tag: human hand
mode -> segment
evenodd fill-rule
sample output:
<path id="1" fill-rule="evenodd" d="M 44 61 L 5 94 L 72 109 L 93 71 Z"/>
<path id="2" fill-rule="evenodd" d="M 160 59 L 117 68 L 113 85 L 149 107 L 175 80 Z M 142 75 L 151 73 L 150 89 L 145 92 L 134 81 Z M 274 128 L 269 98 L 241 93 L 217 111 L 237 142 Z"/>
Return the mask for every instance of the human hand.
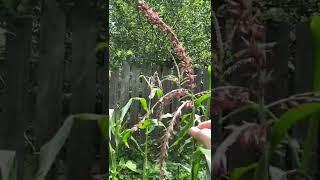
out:
<path id="1" fill-rule="evenodd" d="M 211 149 L 211 120 L 209 120 L 207 121 L 201 122 L 198 126 L 190 128 L 189 133 L 190 135 L 204 145 L 205 145 L 206 148 Z"/>

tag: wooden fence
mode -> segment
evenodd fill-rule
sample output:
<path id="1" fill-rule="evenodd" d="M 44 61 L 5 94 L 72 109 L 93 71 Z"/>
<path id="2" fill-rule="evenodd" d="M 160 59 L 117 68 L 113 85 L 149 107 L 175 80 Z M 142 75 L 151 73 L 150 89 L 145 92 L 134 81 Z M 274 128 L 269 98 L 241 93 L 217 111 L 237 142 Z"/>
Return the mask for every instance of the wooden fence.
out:
<path id="1" fill-rule="evenodd" d="M 59 4 L 56 0 L 48 0 L 43 2 L 40 14 L 33 17 L 29 16 L 10 19 L 10 33 L 5 34 L 5 58 L 0 60 L 0 75 L 2 80 L 0 84 L 1 91 L 0 98 L 0 149 L 16 151 L 16 158 L 18 162 L 18 180 L 27 179 L 32 179 L 28 174 L 35 171 L 37 164 L 37 160 L 29 161 L 38 157 L 36 153 L 42 145 L 52 138 L 68 115 L 76 113 L 97 113 L 102 114 L 107 107 L 107 80 L 106 59 L 96 51 L 97 40 L 104 41 L 102 36 L 105 25 L 105 19 L 98 19 L 98 15 L 96 10 L 90 8 L 90 1 L 80 1 L 75 3 L 74 7 L 68 9 L 66 5 Z M 76 122 L 73 128 L 66 145 L 58 157 L 56 162 L 48 176 L 48 179 L 57 179 L 61 168 L 59 164 L 60 160 L 64 161 L 64 167 L 63 174 L 69 179 L 86 180 L 90 179 L 92 173 L 106 173 L 107 157 L 106 152 L 107 148 L 106 144 L 101 144 L 97 128 L 95 122 Z M 93 169 L 92 162 L 98 162 L 98 168 Z M 33 145 L 36 148 L 34 152 Z"/>
<path id="2" fill-rule="evenodd" d="M 119 69 L 111 72 L 110 76 L 109 85 L 109 108 L 116 108 L 123 107 L 128 101 L 132 97 L 143 97 L 147 99 L 150 93 L 150 89 L 144 79 L 139 77 L 141 76 L 139 75 L 152 76 L 156 71 L 160 79 L 162 79 L 169 75 L 177 76 L 176 68 L 172 67 L 168 67 L 153 65 L 133 65 L 125 64 Z M 200 92 L 208 89 L 208 73 L 206 68 L 195 68 L 196 81 L 195 79 L 196 85 L 195 91 Z M 142 111 L 140 106 L 138 104 L 134 104 L 132 108 L 130 109 L 128 119 L 133 119 L 134 122 Z M 163 81 L 163 87 L 164 93 L 166 93 L 177 88 L 177 85 L 173 82 L 167 81 Z M 177 107 L 174 102 L 171 106 L 166 109 L 169 112 L 174 112 Z"/>

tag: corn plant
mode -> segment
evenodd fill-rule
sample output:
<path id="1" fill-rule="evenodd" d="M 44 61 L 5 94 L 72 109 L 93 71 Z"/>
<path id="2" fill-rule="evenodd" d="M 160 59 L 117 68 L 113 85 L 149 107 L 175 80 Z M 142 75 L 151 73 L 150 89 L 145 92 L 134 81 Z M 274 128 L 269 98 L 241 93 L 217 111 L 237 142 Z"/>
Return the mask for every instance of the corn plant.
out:
<path id="1" fill-rule="evenodd" d="M 125 107 L 120 110 L 117 110 L 109 109 L 109 125 L 108 129 L 103 130 L 104 132 L 108 131 L 108 138 L 104 139 L 109 141 L 109 177 L 113 179 L 123 179 L 124 177 L 123 176 L 125 169 L 129 170 L 135 173 L 140 173 L 137 168 L 136 166 L 137 166 L 134 162 L 130 160 L 126 161 L 125 160 L 120 154 L 124 147 L 129 147 L 128 142 L 127 142 L 129 137 L 133 142 L 135 142 L 139 151 L 142 152 L 142 150 L 135 139 L 131 136 L 131 132 L 127 129 L 125 127 L 124 123 L 124 118 L 129 109 L 129 108 Z"/>
<path id="2" fill-rule="evenodd" d="M 150 176 L 150 162 L 156 162 L 150 158 L 151 154 L 159 148 L 151 143 L 155 143 L 160 145 L 160 152 L 157 158 L 159 166 L 157 168 L 161 177 L 169 176 L 166 170 L 166 161 L 170 153 L 170 149 L 176 149 L 179 145 L 188 146 L 192 146 L 191 138 L 187 138 L 189 128 L 193 126 L 198 122 L 208 119 L 209 112 L 207 107 L 209 107 L 208 101 L 210 98 L 210 91 L 202 92 L 195 94 L 188 90 L 183 88 L 178 88 L 164 94 L 162 87 L 162 82 L 175 79 L 175 83 L 179 84 L 179 78 L 171 75 L 160 80 L 156 72 L 154 75 L 149 77 L 142 75 L 141 78 L 143 78 L 149 86 L 150 92 L 149 96 L 146 98 L 139 97 L 131 98 L 127 104 L 121 109 L 121 115 L 118 119 L 118 124 L 122 123 L 126 113 L 134 101 L 139 102 L 145 113 L 140 119 L 140 121 L 132 127 L 119 133 L 114 133 L 112 137 L 116 138 L 116 134 L 121 135 L 117 138 L 122 140 L 122 145 L 130 149 L 128 141 L 129 139 L 139 151 L 142 159 L 143 159 L 143 166 L 141 174 L 142 179 L 148 179 Z M 194 178 L 198 177 L 199 165 L 202 158 L 202 151 L 207 157 L 208 161 L 210 161 L 210 153 L 203 148 L 194 144 L 193 150 L 194 152 L 193 159 L 189 159 L 192 168 L 188 170 L 190 174 L 194 176 Z M 180 102 L 180 104 L 176 111 L 172 113 L 164 113 L 164 108 L 174 102 L 172 101 Z M 141 131 L 143 132 L 144 140 L 143 145 L 141 148 L 136 140 L 137 138 L 132 138 Z M 161 133 L 164 131 L 164 135 L 159 139 L 150 139 Z M 111 130 L 115 129 L 116 125 L 112 125 L 115 121 L 111 119 Z M 175 133 L 177 136 L 173 142 L 171 141 Z M 116 162 L 113 157 L 111 162 L 115 164 Z M 111 154 L 114 150 L 114 148 L 110 147 Z M 114 165 L 110 166 L 111 172 Z M 179 127 L 175 128 L 178 123 L 179 123 Z"/>
<path id="3" fill-rule="evenodd" d="M 157 12 L 153 11 L 144 1 L 139 1 L 138 5 L 140 10 L 147 18 L 150 24 L 164 32 L 171 41 L 174 47 L 177 60 L 173 57 L 176 67 L 176 75 L 170 75 L 160 79 L 156 71 L 152 76 L 141 76 L 148 85 L 150 92 L 148 97 L 137 97 L 131 98 L 127 104 L 121 109 L 120 123 L 131 105 L 133 101 L 139 101 L 145 114 L 139 117 L 139 122 L 130 128 L 125 130 L 122 139 L 125 146 L 130 150 L 128 140 L 132 140 L 139 150 L 142 159 L 143 159 L 141 175 L 142 179 L 148 179 L 157 171 L 159 179 L 168 178 L 181 178 L 180 174 L 173 176 L 167 169 L 167 165 L 178 164 L 184 172 L 184 177 L 191 177 L 191 179 L 197 179 L 199 176 L 199 170 L 204 169 L 202 166 L 204 157 L 201 153 L 205 154 L 206 160 L 211 161 L 210 152 L 194 142 L 188 136 L 188 130 L 198 122 L 209 119 L 209 112 L 211 92 L 210 83 L 207 91 L 196 93 L 194 92 L 195 82 L 195 78 L 191 59 L 171 27 L 160 18 Z M 173 150 L 184 151 L 177 145 L 190 149 L 189 157 L 181 157 L 180 154 L 173 154 L 179 158 L 178 162 L 168 162 L 168 158 Z M 162 85 L 164 81 L 169 81 L 176 84 L 178 88 L 165 92 Z M 174 102 L 178 102 L 179 106 L 174 112 L 164 112 L 166 107 Z M 189 161 L 190 166 L 182 165 L 185 161 Z M 139 146 L 136 139 L 139 139 L 143 145 Z M 211 82 L 210 78 L 211 69 L 209 66 L 209 82 Z M 152 162 L 157 162 L 155 167 Z M 138 134 L 137 138 L 131 138 Z M 207 173 L 207 179 L 211 175 Z M 158 138 L 160 132 L 162 137 Z M 158 155 L 154 156 L 156 150 Z"/>
<path id="4" fill-rule="evenodd" d="M 219 86 L 213 89 L 215 96 L 214 110 L 217 115 L 217 121 L 221 124 L 228 124 L 225 128 L 231 132 L 216 148 L 213 159 L 213 173 L 216 178 L 225 178 L 233 180 L 239 179 L 245 174 L 249 172 L 253 172 L 252 177 L 257 180 L 280 179 L 286 179 L 287 177 L 298 176 L 310 179 L 309 171 L 311 156 L 316 139 L 318 128 L 318 116 L 320 105 L 319 90 L 318 86 L 319 82 L 319 71 L 318 44 L 319 38 L 318 33 L 319 25 L 318 18 L 313 18 L 311 25 L 314 41 L 315 62 L 314 77 L 314 91 L 292 95 L 286 98 L 271 102 L 267 104 L 264 99 L 265 95 L 264 89 L 270 80 L 271 75 L 266 66 L 267 56 L 265 55 L 273 50 L 274 43 L 265 43 L 265 31 L 261 21 L 260 12 L 257 6 L 253 6 L 256 1 L 233 0 L 235 1 L 228 1 L 221 7 L 229 14 L 231 27 L 231 33 L 228 34 L 226 40 L 222 39 L 219 25 L 217 20 L 214 15 L 216 31 L 217 42 L 220 48 L 216 63 L 218 74 Z M 226 154 L 229 148 L 238 141 L 246 148 L 256 148 L 259 153 L 259 161 L 243 167 L 236 168 L 228 172 L 227 169 L 227 158 Z M 245 87 L 233 86 L 226 83 L 226 77 L 240 67 L 246 65 L 254 66 L 256 71 L 252 73 L 252 78 L 255 90 L 251 90 Z M 288 130 L 302 120 L 309 120 L 311 116 L 310 127 L 304 144 L 302 154 L 298 143 L 288 135 Z M 294 169 L 284 170 L 274 164 L 273 160 L 283 158 L 282 154 L 285 146 L 293 153 L 291 157 L 297 167 Z M 251 122 L 243 121 L 241 125 L 236 125 L 228 119 L 241 112 L 252 111 L 257 112 L 255 117 Z M 236 34 L 241 36 L 243 48 L 236 52 L 231 52 L 231 46 Z M 288 108 L 280 113 L 273 111 L 275 107 L 286 106 Z M 249 97 L 252 93 L 255 97 L 253 100 Z M 222 113 L 227 111 L 231 112 L 224 114 Z"/>

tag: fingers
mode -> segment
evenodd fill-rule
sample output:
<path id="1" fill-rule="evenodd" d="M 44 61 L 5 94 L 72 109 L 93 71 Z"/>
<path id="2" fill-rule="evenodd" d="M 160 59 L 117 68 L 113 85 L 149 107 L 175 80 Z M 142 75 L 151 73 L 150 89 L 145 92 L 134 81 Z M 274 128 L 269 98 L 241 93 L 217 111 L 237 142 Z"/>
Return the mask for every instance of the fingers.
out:
<path id="1" fill-rule="evenodd" d="M 196 140 L 201 141 L 199 142 L 203 144 L 207 147 L 205 148 L 211 149 L 211 129 L 203 128 L 205 129 L 200 129 L 196 127 L 191 127 L 193 128 L 190 128 L 189 132 L 191 136 L 193 136 Z"/>
<path id="2" fill-rule="evenodd" d="M 211 120 L 207 120 L 209 121 L 205 121 L 198 124 L 200 125 L 196 126 L 200 129 L 205 129 L 203 128 L 211 129 Z"/>

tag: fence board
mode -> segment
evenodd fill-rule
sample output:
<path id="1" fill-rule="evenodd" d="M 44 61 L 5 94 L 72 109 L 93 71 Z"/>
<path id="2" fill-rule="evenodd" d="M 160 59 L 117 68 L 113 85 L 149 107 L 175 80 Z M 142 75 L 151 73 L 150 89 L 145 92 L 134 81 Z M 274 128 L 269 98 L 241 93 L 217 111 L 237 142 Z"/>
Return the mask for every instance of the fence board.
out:
<path id="1" fill-rule="evenodd" d="M 97 35 L 97 25 L 92 17 L 89 13 L 88 4 L 82 1 L 72 10 L 72 73 L 71 81 L 72 91 L 71 106 L 70 108 L 72 113 L 93 113 L 95 108 L 96 70 L 95 47 Z M 93 157 L 93 141 L 94 133 L 93 131 L 96 126 L 96 122 L 91 121 L 85 122 L 76 121 L 70 135 L 70 141 L 68 147 L 67 157 L 68 175 L 69 179 L 86 180 L 90 179 L 90 170 Z"/>
<path id="2" fill-rule="evenodd" d="M 201 91 L 202 89 L 202 80 L 203 76 L 202 71 L 200 68 L 195 68 L 194 73 L 196 74 L 195 81 L 196 85 L 194 89 L 196 93 Z"/>
<path id="3" fill-rule="evenodd" d="M 1 117 L 0 134 L 0 149 L 6 149 L 15 150 L 17 154 L 18 168 L 18 180 L 22 180 L 23 176 L 23 163 L 25 150 L 24 143 L 24 132 L 28 121 L 26 114 L 26 96 L 27 94 L 25 86 L 28 78 L 28 61 L 30 57 L 31 39 L 31 32 L 32 22 L 30 18 L 18 18 L 14 23 L 14 29 L 10 30 L 16 35 L 7 34 L 7 48 L 8 54 L 5 60 L 5 64 L 7 69 L 5 76 L 6 86 L 4 105 L 4 112 Z"/>
<path id="4" fill-rule="evenodd" d="M 272 70 L 272 80 L 267 84 L 266 93 L 266 101 L 269 102 L 273 101 L 277 99 L 286 97 L 288 94 L 288 78 L 289 44 L 289 34 L 290 32 L 289 25 L 282 23 L 277 26 L 273 26 L 267 29 L 267 42 L 277 42 L 276 47 L 273 48 L 273 52 L 274 56 L 269 57 L 267 62 L 268 64 L 268 70 Z"/>
<path id="5" fill-rule="evenodd" d="M 312 67 L 313 62 L 312 59 L 312 48 L 311 43 L 312 45 L 311 33 L 309 27 L 309 25 L 305 23 L 301 23 L 296 26 L 296 53 L 294 67 L 295 67 L 294 80 L 294 92 L 296 93 L 300 93 L 307 92 L 312 90 L 312 78 L 313 80 Z"/>
<path id="6" fill-rule="evenodd" d="M 121 107 L 125 105 L 129 99 L 129 95 L 130 81 L 130 68 L 129 64 L 125 63 L 122 67 L 121 71 L 120 80 L 119 80 L 121 88 L 120 89 L 120 97 L 119 102 Z"/>
<path id="7" fill-rule="evenodd" d="M 34 123 L 37 141 L 39 147 L 49 140 L 56 132 L 60 125 L 62 118 L 61 116 L 63 92 L 62 92 L 64 61 L 64 42 L 66 26 L 66 19 L 63 11 L 58 6 L 57 0 L 49 0 L 44 3 L 44 7 L 43 14 L 41 18 L 40 53 L 40 60 L 38 68 L 39 69 L 38 78 L 38 89 L 36 111 L 36 120 Z"/>
<path id="8" fill-rule="evenodd" d="M 35 130 L 36 146 L 39 148 L 49 140 L 52 138 L 59 128 L 62 120 L 63 79 L 64 61 L 64 54 L 65 50 L 64 46 L 64 42 L 66 26 L 66 19 L 63 11 L 58 7 L 58 3 L 54 0 L 50 0 L 43 3 L 43 14 L 41 18 L 40 43 L 40 61 L 38 65 L 38 89 L 36 98 L 35 119 L 33 126 Z M 47 178 L 53 179 L 56 171 L 52 169 Z"/>
<path id="9" fill-rule="evenodd" d="M 113 70 L 111 73 L 111 75 L 109 83 L 109 108 L 116 108 L 116 104 L 118 99 L 118 91 L 119 93 L 118 83 L 120 82 L 119 79 L 119 71 L 117 70 Z"/>
<path id="10" fill-rule="evenodd" d="M 140 70 L 137 65 L 132 65 L 131 68 L 131 83 L 132 81 L 131 88 L 132 92 L 131 93 L 131 97 L 139 97 L 141 84 L 139 76 L 140 74 Z M 136 103 L 135 102 L 132 106 L 131 111 L 131 116 L 133 123 L 138 123 L 138 116 L 140 109 L 140 104 Z"/>
<path id="11" fill-rule="evenodd" d="M 305 23 L 301 23 L 296 26 L 296 56 L 295 60 L 294 89 L 294 93 L 299 93 L 308 92 L 312 90 L 313 82 L 313 72 L 312 41 L 311 32 L 309 28 L 309 24 Z M 303 143 L 307 134 L 310 122 L 306 121 L 303 121 L 298 123 L 292 131 L 292 135 L 297 138 L 300 143 Z M 313 174 L 314 179 L 319 179 L 315 177 L 316 175 L 317 169 L 319 165 L 317 162 L 317 158 L 312 158 L 310 164 L 312 164 L 310 167 Z M 297 168 L 294 163 L 289 161 L 288 168 Z M 313 153 L 316 154 L 316 152 Z"/>

